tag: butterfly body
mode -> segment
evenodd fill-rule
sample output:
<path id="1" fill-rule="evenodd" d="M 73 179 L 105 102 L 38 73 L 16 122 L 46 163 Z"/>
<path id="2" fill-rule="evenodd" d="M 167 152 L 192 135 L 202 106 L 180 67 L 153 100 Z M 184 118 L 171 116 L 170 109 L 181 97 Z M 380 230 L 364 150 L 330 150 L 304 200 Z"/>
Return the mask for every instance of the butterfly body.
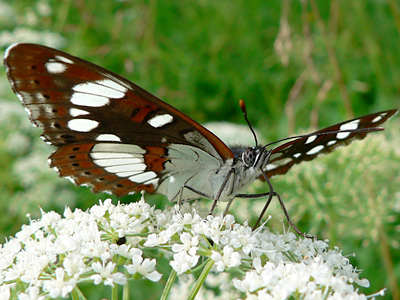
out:
<path id="1" fill-rule="evenodd" d="M 56 169 L 61 176 L 70 178 L 76 185 L 90 185 L 95 192 L 108 192 L 121 196 L 143 190 L 165 194 L 171 201 L 190 200 L 202 196 L 221 201 L 230 201 L 256 179 L 284 174 L 295 164 L 312 159 L 321 153 L 328 153 L 338 146 L 348 144 L 351 140 L 364 138 L 368 132 L 361 129 L 381 130 L 377 127 L 397 112 L 395 109 L 372 114 L 337 124 L 308 135 L 299 137 L 272 149 L 263 146 L 230 148 L 211 132 L 178 110 L 128 80 L 91 63 L 52 48 L 33 44 L 14 44 L 7 49 L 4 59 L 9 80 L 13 89 L 29 114 L 32 123 L 43 130 L 42 138 L 57 148 L 49 158 L 50 166 Z"/>

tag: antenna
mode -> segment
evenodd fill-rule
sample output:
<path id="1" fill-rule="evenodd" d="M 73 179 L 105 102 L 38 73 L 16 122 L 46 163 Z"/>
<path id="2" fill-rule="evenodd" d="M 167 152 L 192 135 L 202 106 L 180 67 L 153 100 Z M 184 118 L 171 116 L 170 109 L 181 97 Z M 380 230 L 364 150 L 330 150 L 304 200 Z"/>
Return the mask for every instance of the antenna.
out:
<path id="1" fill-rule="evenodd" d="M 255 141 L 255 145 L 257 148 L 258 144 L 258 143 L 256 135 L 254 129 L 253 129 L 251 124 L 248 119 L 247 114 L 247 112 L 244 100 L 240 99 L 242 100 L 239 100 L 239 105 L 244 115 L 244 117 L 254 137 Z"/>

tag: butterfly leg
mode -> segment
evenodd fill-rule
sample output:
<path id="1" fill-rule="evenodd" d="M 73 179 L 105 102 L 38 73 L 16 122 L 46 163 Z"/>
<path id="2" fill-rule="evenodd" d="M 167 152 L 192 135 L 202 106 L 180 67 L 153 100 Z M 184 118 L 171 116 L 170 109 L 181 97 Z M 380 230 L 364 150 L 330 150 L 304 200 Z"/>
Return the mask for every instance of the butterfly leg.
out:
<path id="1" fill-rule="evenodd" d="M 181 207 L 183 195 L 183 192 L 185 188 L 197 194 L 202 197 L 210 199 L 210 196 L 204 193 L 184 184 L 180 189 L 178 193 L 179 195 L 177 202 L 177 204 L 180 210 Z"/>
<path id="2" fill-rule="evenodd" d="M 289 225 L 300 235 L 307 238 L 313 238 L 317 239 L 317 236 L 301 232 L 298 228 L 291 220 L 288 212 L 279 194 L 273 191 L 272 195 L 271 200 L 273 196 L 276 196 L 284 213 L 286 219 Z M 259 194 L 237 194 L 236 197 L 239 198 L 256 199 L 263 198 L 268 196 L 269 197 L 270 193 L 261 193 Z M 263 216 L 271 201 L 270 202 L 269 198 L 267 202 L 263 209 L 263 211 L 257 221 L 255 226 L 253 228 L 254 231 L 258 226 Z"/>
<path id="3" fill-rule="evenodd" d="M 227 174 L 216 196 L 213 203 L 210 214 L 211 213 L 212 214 L 219 200 L 221 195 L 229 180 L 232 175 L 234 175 L 235 170 L 232 168 Z M 227 213 L 228 209 L 230 206 L 234 198 L 233 198 L 231 199 L 230 199 L 227 205 L 223 215 L 225 216 Z"/>
<path id="4" fill-rule="evenodd" d="M 212 199 L 214 200 L 213 203 L 212 207 L 210 211 L 211 215 L 215 209 L 223 191 L 227 184 L 228 184 L 229 180 L 234 173 L 234 169 L 232 168 L 227 174 L 224 180 L 215 197 L 215 198 L 191 187 L 185 184 L 181 187 L 179 194 L 180 194 L 178 201 L 178 205 L 180 205 L 182 200 L 183 194 L 184 189 L 187 189 L 205 198 Z M 233 197 L 229 202 L 227 206 L 228 207 L 229 207 L 233 199 Z M 225 210 L 224 215 L 226 214 L 227 210 Z"/>
<path id="5" fill-rule="evenodd" d="M 278 199 L 282 210 L 283 210 L 285 217 L 289 225 L 290 226 L 300 235 L 306 238 L 317 239 L 319 238 L 315 235 L 313 235 L 301 232 L 297 226 L 292 222 L 285 206 L 279 194 L 274 192 L 274 196 L 277 196 Z"/>
<path id="6" fill-rule="evenodd" d="M 184 189 L 187 189 L 205 198 L 209 199 L 213 198 L 208 195 L 187 185 L 185 183 L 180 189 L 178 202 L 176 203 L 180 206 L 182 202 L 183 193 Z"/>
<path id="7" fill-rule="evenodd" d="M 236 195 L 236 197 L 243 198 L 248 198 L 255 199 L 264 197 L 268 196 L 268 199 L 255 225 L 253 228 L 253 230 L 257 228 L 261 221 L 264 215 L 272 200 L 273 196 L 276 196 L 284 213 L 286 219 L 289 225 L 290 226 L 300 235 L 306 238 L 313 238 L 317 239 L 317 236 L 308 234 L 301 232 L 298 228 L 291 220 L 288 212 L 279 194 L 274 191 L 271 183 L 268 178 L 264 172 L 262 172 L 263 175 L 270 188 L 270 192 L 266 193 L 256 194 L 240 194 Z"/>

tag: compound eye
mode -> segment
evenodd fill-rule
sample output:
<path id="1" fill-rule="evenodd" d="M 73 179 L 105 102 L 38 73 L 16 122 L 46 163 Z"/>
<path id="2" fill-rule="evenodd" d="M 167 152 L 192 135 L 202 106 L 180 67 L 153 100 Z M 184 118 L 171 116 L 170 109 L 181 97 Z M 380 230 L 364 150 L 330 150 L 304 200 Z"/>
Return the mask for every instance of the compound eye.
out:
<path id="1" fill-rule="evenodd" d="M 247 167 L 253 166 L 256 159 L 256 149 L 249 147 L 242 153 L 242 160 Z"/>

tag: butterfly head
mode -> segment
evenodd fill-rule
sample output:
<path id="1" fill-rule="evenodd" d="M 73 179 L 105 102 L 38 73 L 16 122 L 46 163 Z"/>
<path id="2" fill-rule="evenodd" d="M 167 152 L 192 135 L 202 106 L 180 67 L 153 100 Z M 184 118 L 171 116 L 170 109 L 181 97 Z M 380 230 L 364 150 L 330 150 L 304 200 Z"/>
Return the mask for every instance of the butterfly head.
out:
<path id="1" fill-rule="evenodd" d="M 271 152 L 271 151 L 266 149 L 265 147 L 261 147 L 257 146 L 258 147 L 249 147 L 244 150 L 241 155 L 241 159 L 244 165 L 249 168 L 251 167 L 255 169 L 257 169 L 261 168 L 266 165 L 269 159 Z"/>

